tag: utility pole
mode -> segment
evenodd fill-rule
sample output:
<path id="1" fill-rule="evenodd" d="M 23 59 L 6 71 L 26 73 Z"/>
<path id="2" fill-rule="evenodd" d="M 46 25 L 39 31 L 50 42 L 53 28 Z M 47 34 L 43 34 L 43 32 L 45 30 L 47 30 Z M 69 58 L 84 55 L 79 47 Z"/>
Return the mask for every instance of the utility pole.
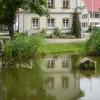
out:
<path id="1" fill-rule="evenodd" d="M 93 2 L 94 4 L 93 0 L 92 1 L 92 33 L 93 31 L 93 21 L 94 15 L 93 17 L 94 14 L 94 10 L 93 12 L 94 8 L 93 6 L 94 6 Z"/>

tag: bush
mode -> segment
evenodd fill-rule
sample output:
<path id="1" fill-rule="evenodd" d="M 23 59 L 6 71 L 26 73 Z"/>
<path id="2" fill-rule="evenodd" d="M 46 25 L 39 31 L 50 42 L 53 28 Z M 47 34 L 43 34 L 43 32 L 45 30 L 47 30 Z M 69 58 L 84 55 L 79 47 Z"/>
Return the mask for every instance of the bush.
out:
<path id="1" fill-rule="evenodd" d="M 40 37 L 36 36 L 29 36 L 21 35 L 17 35 L 15 40 L 9 40 L 9 41 L 5 43 L 5 49 L 4 47 L 3 57 L 9 59 L 24 59 L 22 58 L 27 59 L 28 59 L 33 57 L 37 55 L 35 54 L 37 54 L 41 51 L 39 51 L 42 45 L 42 39 Z"/>
<path id="2" fill-rule="evenodd" d="M 59 28 L 55 28 L 52 34 L 53 36 L 54 37 L 59 38 L 61 35 L 61 30 Z"/>
<path id="3" fill-rule="evenodd" d="M 92 34 L 90 38 L 86 44 L 86 49 L 88 53 L 88 54 L 93 55 L 100 55 L 100 29 L 94 29 Z"/>
<path id="4" fill-rule="evenodd" d="M 44 37 L 46 37 L 47 33 L 46 29 L 42 29 L 39 33 L 39 36 Z"/>

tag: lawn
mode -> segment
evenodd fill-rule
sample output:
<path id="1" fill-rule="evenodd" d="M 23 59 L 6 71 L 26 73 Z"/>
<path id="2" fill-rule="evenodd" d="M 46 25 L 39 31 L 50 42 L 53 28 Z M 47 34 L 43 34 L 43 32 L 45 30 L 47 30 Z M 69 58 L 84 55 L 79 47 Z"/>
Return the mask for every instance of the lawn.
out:
<path id="1" fill-rule="evenodd" d="M 81 53 L 85 52 L 85 43 L 73 43 L 67 44 L 63 43 L 65 44 L 46 44 L 42 47 L 47 51 L 45 52 L 49 54 L 60 53 L 73 53 L 71 52 Z"/>

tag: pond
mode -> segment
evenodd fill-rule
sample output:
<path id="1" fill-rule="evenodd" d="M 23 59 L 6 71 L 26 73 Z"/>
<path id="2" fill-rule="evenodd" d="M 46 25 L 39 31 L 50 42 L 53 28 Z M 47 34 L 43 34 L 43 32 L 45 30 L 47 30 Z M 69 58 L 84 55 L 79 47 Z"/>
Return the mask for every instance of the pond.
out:
<path id="1" fill-rule="evenodd" d="M 77 55 L 66 54 L 63 54 L 59 55 L 48 55 L 41 59 L 37 60 L 31 60 L 31 61 L 18 64 L 14 64 L 10 66 L 12 67 L 6 68 L 0 71 L 0 100 L 100 100 L 100 94 L 99 96 L 100 88 L 100 58 L 90 58 L 93 59 L 95 62 L 96 60 L 96 70 L 94 71 L 80 71 L 78 67 L 80 59 L 84 57 L 82 57 Z M 2 66 L 1 62 L 0 64 L 0 68 Z"/>

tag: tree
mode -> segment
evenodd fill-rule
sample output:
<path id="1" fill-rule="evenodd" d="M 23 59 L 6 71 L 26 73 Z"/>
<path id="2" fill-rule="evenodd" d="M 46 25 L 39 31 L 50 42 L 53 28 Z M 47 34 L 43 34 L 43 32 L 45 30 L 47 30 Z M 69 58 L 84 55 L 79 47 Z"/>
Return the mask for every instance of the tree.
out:
<path id="1" fill-rule="evenodd" d="M 29 12 L 36 13 L 40 15 L 40 16 L 45 15 L 49 14 L 48 13 L 47 6 L 47 1 L 45 0 L 0 0 L 0 24 L 6 25 L 8 27 L 9 33 L 9 34 L 12 40 L 14 37 L 14 25 L 16 21 L 16 15 L 19 9 L 20 8 L 21 8 L 28 11 Z"/>
<path id="2" fill-rule="evenodd" d="M 72 33 L 71 31 L 72 35 L 73 35 L 78 38 L 79 36 L 80 38 L 81 32 L 81 24 L 79 20 L 79 15 L 76 9 L 73 15 L 73 20 L 72 29 Z"/>

